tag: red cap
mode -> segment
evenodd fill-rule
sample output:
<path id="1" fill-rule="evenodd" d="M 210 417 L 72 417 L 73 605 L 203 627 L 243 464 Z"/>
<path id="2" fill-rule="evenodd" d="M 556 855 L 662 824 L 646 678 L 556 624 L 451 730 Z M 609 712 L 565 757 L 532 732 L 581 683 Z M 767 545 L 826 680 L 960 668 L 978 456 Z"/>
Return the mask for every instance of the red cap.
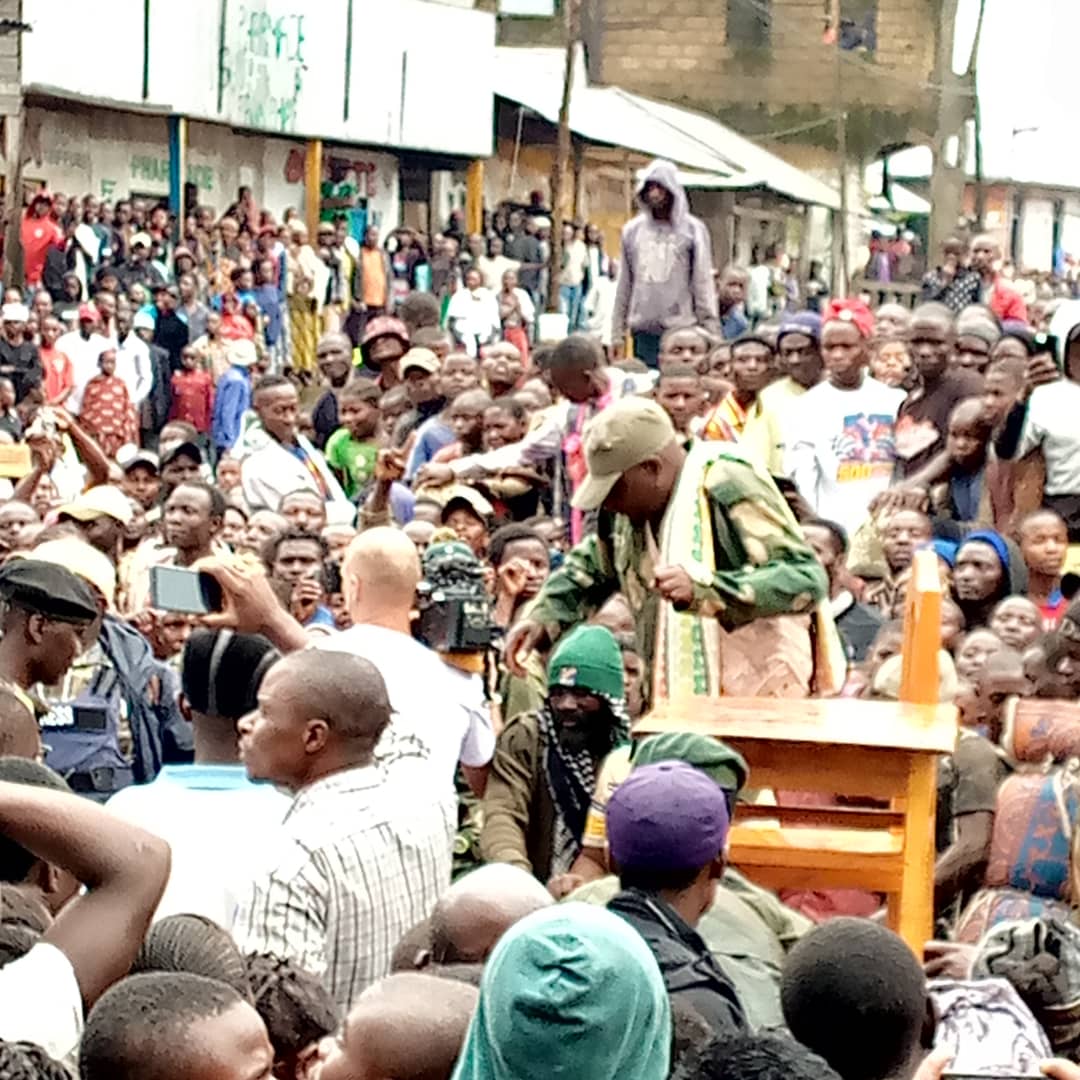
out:
<path id="1" fill-rule="evenodd" d="M 873 336 L 875 324 L 874 316 L 866 303 L 858 299 L 849 298 L 841 300 L 831 300 L 827 308 L 823 320 L 823 325 L 834 321 L 851 323 L 856 327 L 862 337 L 868 339 Z"/>
<path id="2" fill-rule="evenodd" d="M 98 321 L 99 314 L 96 308 L 92 305 L 87 303 L 82 303 L 78 310 L 78 321 Z"/>

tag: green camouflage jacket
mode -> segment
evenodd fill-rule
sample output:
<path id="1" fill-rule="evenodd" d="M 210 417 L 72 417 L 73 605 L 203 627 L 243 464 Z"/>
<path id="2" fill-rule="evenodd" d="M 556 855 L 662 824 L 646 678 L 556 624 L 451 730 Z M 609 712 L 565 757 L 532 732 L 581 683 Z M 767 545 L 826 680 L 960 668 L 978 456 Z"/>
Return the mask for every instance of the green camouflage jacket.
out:
<path id="1" fill-rule="evenodd" d="M 804 537 L 787 503 L 771 479 L 734 453 L 721 453 L 703 472 L 702 480 L 710 503 L 716 572 L 706 579 L 687 566 L 695 585 L 694 611 L 715 615 L 725 630 L 732 630 L 763 617 L 808 612 L 827 595 L 827 576 Z M 623 593 L 636 619 L 638 641 L 649 672 L 656 630 L 658 595 L 650 586 L 651 567 L 643 531 L 621 515 L 601 514 L 599 532 L 589 535 L 568 553 L 561 568 L 551 575 L 525 616 L 546 626 L 552 639 L 593 614 L 615 592 Z"/>

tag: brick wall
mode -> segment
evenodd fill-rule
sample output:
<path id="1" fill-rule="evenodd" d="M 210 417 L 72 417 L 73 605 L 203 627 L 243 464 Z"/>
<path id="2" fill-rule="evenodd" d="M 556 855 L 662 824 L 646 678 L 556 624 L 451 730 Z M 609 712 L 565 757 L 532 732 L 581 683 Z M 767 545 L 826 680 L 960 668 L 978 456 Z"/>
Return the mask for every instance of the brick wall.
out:
<path id="1" fill-rule="evenodd" d="M 942 0 L 877 0 L 877 50 L 871 58 L 822 44 L 825 0 L 744 0 L 771 6 L 771 31 L 768 48 L 743 48 L 727 44 L 727 0 L 582 0 L 582 35 L 588 54 L 590 79 L 701 110 L 752 136 L 804 125 L 835 111 L 837 103 L 837 63 L 840 56 L 840 98 L 850 115 L 849 150 L 856 157 L 871 156 L 880 145 L 912 138 L 933 129 L 936 101 L 925 83 L 932 81 L 936 30 Z M 552 19 L 499 19 L 499 44 L 518 46 L 559 44 L 562 31 L 561 14 Z M 829 146 L 834 133 L 831 124 L 797 135 L 795 140 Z"/>
<path id="2" fill-rule="evenodd" d="M 771 0 L 772 22 L 768 49 L 743 49 L 726 43 L 727 0 L 587 0 L 600 11 L 593 44 L 595 70 L 601 80 L 664 99 L 680 101 L 711 111 L 730 105 L 766 106 L 771 109 L 790 107 L 832 107 L 835 95 L 837 49 L 822 44 L 823 0 Z M 854 53 L 841 53 L 843 98 L 851 106 L 912 108 L 925 101 L 925 90 L 920 84 L 930 77 L 933 67 L 936 0 L 878 0 L 876 55 L 866 60 Z"/>

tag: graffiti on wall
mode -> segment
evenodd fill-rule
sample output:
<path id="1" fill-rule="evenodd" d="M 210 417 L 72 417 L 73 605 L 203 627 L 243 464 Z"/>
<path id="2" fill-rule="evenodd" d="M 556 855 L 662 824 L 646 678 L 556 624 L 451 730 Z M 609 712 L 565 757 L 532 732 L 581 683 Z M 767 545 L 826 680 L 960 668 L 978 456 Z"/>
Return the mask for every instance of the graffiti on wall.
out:
<path id="1" fill-rule="evenodd" d="M 222 111 L 235 124 L 257 129 L 287 133 L 295 132 L 297 111 L 306 76 L 304 14 L 295 13 L 275 14 L 267 10 L 268 3 L 239 4 L 234 12 L 230 10 L 222 61 Z"/>

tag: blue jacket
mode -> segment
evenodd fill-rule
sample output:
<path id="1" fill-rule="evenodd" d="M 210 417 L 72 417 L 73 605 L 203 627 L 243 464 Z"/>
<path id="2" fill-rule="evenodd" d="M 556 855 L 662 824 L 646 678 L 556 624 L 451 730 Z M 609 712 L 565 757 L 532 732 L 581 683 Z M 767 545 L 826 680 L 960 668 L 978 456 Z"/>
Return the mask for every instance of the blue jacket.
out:
<path id="1" fill-rule="evenodd" d="M 238 439 L 242 429 L 242 417 L 251 405 L 251 384 L 247 369 L 233 365 L 218 380 L 215 397 L 212 431 L 214 446 L 221 450 L 231 449 Z"/>

